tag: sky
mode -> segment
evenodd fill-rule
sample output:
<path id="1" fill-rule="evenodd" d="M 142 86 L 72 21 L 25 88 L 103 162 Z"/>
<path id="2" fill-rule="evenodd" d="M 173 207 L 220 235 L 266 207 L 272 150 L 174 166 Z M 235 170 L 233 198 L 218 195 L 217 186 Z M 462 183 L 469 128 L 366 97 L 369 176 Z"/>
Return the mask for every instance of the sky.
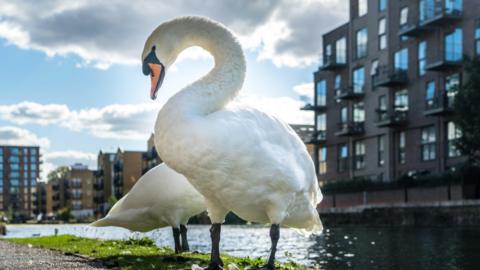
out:
<path id="1" fill-rule="evenodd" d="M 95 170 L 98 150 L 113 152 L 119 147 L 128 150 L 146 150 L 146 141 L 152 132 L 157 113 L 170 96 L 209 71 L 213 66 L 213 59 L 207 52 L 195 46 L 183 52 L 169 71 L 155 101 L 149 99 L 150 80 L 141 73 L 140 56 L 145 40 L 154 28 L 163 22 L 179 16 L 192 15 L 207 16 L 224 24 L 233 31 L 241 43 L 247 58 L 247 76 L 239 100 L 273 114 L 289 123 L 313 124 L 313 113 L 298 110 L 313 94 L 313 73 L 319 66 L 322 34 L 347 21 L 348 11 L 347 0 L 268 0 L 248 1 L 228 0 L 128 1 L 124 0 L 98 1 L 27 0 L 13 1 L 0 0 L 0 145 L 39 145 L 43 156 L 42 181 L 49 171 L 58 166 L 81 162 Z"/>

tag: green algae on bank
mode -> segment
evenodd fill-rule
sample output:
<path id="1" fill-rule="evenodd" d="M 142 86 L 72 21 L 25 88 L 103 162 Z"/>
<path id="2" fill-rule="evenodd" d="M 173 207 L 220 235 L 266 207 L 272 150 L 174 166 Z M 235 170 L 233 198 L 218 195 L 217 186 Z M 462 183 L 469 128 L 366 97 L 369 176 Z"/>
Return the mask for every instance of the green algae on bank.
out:
<path id="1" fill-rule="evenodd" d="M 103 240 L 84 238 L 68 235 L 61 235 L 59 236 L 52 236 L 25 238 L 20 238 L 6 239 L 10 241 L 21 244 L 27 244 L 34 247 L 45 248 L 56 250 L 69 254 L 77 254 L 90 257 L 94 259 L 102 261 L 106 266 L 115 267 L 120 267 L 120 269 L 191 269 L 193 264 L 204 266 L 208 264 L 211 255 L 192 252 L 180 254 L 175 254 L 171 248 L 157 247 L 152 240 L 147 238 L 123 240 Z M 263 265 L 265 262 L 263 258 L 241 258 L 224 255 L 221 255 L 225 265 L 234 264 L 240 269 L 244 269 L 249 266 L 256 267 Z M 304 270 L 308 268 L 294 262 L 276 265 L 278 270 Z"/>

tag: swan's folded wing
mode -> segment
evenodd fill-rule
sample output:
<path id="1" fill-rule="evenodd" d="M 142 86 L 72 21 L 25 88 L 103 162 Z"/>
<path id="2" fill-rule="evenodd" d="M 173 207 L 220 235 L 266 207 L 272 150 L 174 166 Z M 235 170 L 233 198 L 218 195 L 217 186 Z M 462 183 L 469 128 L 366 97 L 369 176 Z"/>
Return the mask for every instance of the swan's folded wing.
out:
<path id="1" fill-rule="evenodd" d="M 261 178 L 272 181 L 271 185 L 291 191 L 300 192 L 300 191 L 311 192 L 312 200 L 316 202 L 321 196 L 318 186 L 314 165 L 305 145 L 292 128 L 287 124 L 273 116 L 251 107 L 231 107 L 214 113 L 209 116 L 204 124 L 210 124 L 209 136 L 213 136 L 212 143 L 223 142 L 216 147 L 228 147 L 228 151 L 221 151 L 227 155 L 222 158 L 236 160 L 237 168 L 231 169 L 246 170 L 250 168 L 259 168 L 259 170 L 250 170 L 255 173 L 255 178 Z M 213 133 L 219 134 L 217 139 Z"/>

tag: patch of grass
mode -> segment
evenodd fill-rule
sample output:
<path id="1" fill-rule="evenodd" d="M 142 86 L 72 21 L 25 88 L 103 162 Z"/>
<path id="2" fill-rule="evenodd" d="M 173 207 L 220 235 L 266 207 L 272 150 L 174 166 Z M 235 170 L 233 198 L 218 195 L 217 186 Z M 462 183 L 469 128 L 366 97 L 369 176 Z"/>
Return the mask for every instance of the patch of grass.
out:
<path id="1" fill-rule="evenodd" d="M 84 238 L 68 235 L 61 235 L 59 236 L 53 236 L 26 238 L 14 238 L 5 240 L 21 244 L 30 244 L 34 247 L 45 248 L 56 250 L 66 253 L 71 253 L 85 255 L 99 260 L 108 266 L 117 266 L 121 269 L 166 269 L 190 269 L 193 263 L 204 267 L 209 263 L 210 254 L 192 253 L 175 254 L 173 250 L 169 248 L 161 248 L 156 246 L 152 240 L 147 238 L 123 240 L 103 240 Z M 224 255 L 222 253 L 222 259 L 226 266 L 233 263 L 241 269 L 244 269 L 248 266 L 257 267 L 262 265 L 266 262 L 260 258 L 241 258 Z M 283 265 L 278 264 L 276 269 L 283 270 L 306 270 L 307 268 L 294 262 L 289 262 Z"/>

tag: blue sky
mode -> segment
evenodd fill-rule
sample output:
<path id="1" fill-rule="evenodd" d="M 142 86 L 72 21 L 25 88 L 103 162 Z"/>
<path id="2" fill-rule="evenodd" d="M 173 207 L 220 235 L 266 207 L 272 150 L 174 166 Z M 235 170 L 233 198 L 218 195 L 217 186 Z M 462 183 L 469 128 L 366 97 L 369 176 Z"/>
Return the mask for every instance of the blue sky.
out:
<path id="1" fill-rule="evenodd" d="M 299 94 L 312 93 L 312 73 L 318 66 L 322 33 L 346 20 L 346 3 L 330 0 L 306 1 L 251 1 L 240 6 L 236 1 L 207 1 L 200 7 L 197 1 L 179 1 L 173 4 L 166 1 L 139 1 L 137 7 L 132 7 L 129 1 L 111 1 L 100 3 L 93 1 L 30 1 L 8 2 L 0 0 L 0 144 L 36 144 L 41 146 L 44 157 L 44 174 L 56 166 L 80 162 L 85 163 L 94 169 L 98 150 L 115 151 L 117 147 L 134 150 L 144 150 L 157 113 L 168 97 L 208 71 L 213 65 L 212 59 L 205 51 L 195 48 L 185 51 L 167 75 L 156 102 L 149 99 L 149 79 L 140 72 L 139 57 L 145 39 L 154 28 L 163 21 L 177 16 L 194 14 L 212 17 L 228 26 L 237 34 L 246 52 L 248 66 L 246 80 L 241 98 L 244 102 L 261 108 L 291 123 L 307 123 L 314 120 L 311 114 L 299 111 Z"/>

